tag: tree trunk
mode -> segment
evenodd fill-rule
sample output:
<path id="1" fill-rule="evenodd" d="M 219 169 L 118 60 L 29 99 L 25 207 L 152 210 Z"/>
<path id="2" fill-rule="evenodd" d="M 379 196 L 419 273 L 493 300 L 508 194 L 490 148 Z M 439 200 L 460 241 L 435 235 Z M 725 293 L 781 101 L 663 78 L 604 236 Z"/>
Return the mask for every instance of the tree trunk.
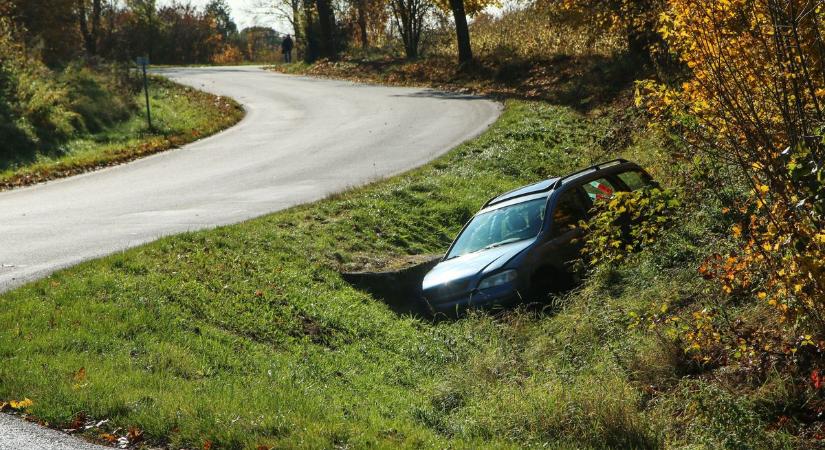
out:
<path id="1" fill-rule="evenodd" d="M 469 31 L 464 4 L 464 0 L 450 0 L 450 5 L 453 13 L 456 29 L 456 33 L 458 48 L 458 60 L 460 66 L 471 62 L 473 58 Z"/>
<path id="2" fill-rule="evenodd" d="M 83 40 L 85 49 L 88 54 L 91 54 L 91 39 L 88 27 L 86 13 L 86 9 L 85 0 L 77 0 L 76 5 L 76 9 L 79 22 L 79 26 L 80 30 Z"/>
<path id="3" fill-rule="evenodd" d="M 80 31 L 82 36 L 86 53 L 90 56 L 97 55 L 97 43 L 99 39 L 101 11 L 101 0 L 92 0 L 91 30 L 89 27 L 86 6 L 86 0 L 77 0 L 76 5 Z"/>
<path id="4" fill-rule="evenodd" d="M 300 12 L 300 0 L 290 0 L 290 5 L 292 12 L 292 18 L 291 22 L 293 29 L 293 34 L 295 45 L 296 53 L 299 59 L 303 56 L 304 51 L 302 50 L 306 45 L 302 35 L 303 35 L 302 30 Z"/>
<path id="5" fill-rule="evenodd" d="M 368 0 L 358 0 L 357 4 L 358 24 L 360 33 L 361 41 L 362 48 L 366 49 L 369 45 L 367 30 L 366 4 Z"/>
<path id="6" fill-rule="evenodd" d="M 316 0 L 316 5 L 318 13 L 320 37 L 320 45 L 319 47 L 321 56 L 332 60 L 336 59 L 337 53 L 335 38 L 335 17 L 330 4 L 330 0 Z"/>
<path id="7" fill-rule="evenodd" d="M 97 46 L 99 41 L 101 18 L 101 0 L 93 0 L 92 5 L 91 49 L 90 53 L 93 55 L 97 55 Z"/>
<path id="8" fill-rule="evenodd" d="M 313 14 L 312 12 L 313 6 L 312 0 L 303 0 L 304 2 L 303 9 L 304 7 L 304 30 L 305 44 L 304 61 L 308 63 L 314 62 L 318 57 L 318 45 L 317 38 L 313 29 L 314 25 Z"/>

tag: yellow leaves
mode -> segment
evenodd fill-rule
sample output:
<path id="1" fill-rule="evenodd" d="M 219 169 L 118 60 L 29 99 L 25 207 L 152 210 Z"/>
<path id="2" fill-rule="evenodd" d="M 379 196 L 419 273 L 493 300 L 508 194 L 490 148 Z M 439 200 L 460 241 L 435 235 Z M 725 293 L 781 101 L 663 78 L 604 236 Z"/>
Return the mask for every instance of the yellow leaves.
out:
<path id="1" fill-rule="evenodd" d="M 10 407 L 14 409 L 19 410 L 25 409 L 33 405 L 33 401 L 28 398 L 24 398 L 24 399 L 20 401 L 12 400 L 9 403 Z"/>
<path id="2" fill-rule="evenodd" d="M 738 224 L 736 224 L 732 226 L 732 230 L 731 230 L 734 236 L 738 238 L 742 236 L 742 226 Z"/>
<path id="3" fill-rule="evenodd" d="M 30 407 L 34 404 L 32 400 L 28 398 L 24 398 L 23 400 L 11 400 L 7 402 L 0 402 L 0 412 L 8 408 L 18 411 L 23 411 Z"/>

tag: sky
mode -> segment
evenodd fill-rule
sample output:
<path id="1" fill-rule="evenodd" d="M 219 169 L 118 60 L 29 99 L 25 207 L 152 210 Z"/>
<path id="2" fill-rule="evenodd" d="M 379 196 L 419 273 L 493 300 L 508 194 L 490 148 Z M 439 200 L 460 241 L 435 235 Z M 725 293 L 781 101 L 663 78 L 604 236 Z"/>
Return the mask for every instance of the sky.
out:
<path id="1" fill-rule="evenodd" d="M 285 19 L 275 16 L 271 7 L 265 6 L 275 4 L 279 0 L 226 0 L 231 10 L 231 15 L 239 30 L 252 26 L 265 26 L 273 28 L 282 34 L 293 33 L 291 26 Z M 201 8 L 207 4 L 210 0 L 188 0 L 194 5 Z M 502 7 L 489 7 L 487 11 L 494 14 L 501 13 Z M 172 4 L 174 0 L 158 0 L 158 6 Z M 506 6 L 510 4 L 518 4 L 518 1 L 506 0 L 500 3 Z M 177 0 L 180 2 L 186 2 L 187 0 Z"/>
<path id="2" fill-rule="evenodd" d="M 271 27 L 282 33 L 293 33 L 287 22 L 272 15 L 267 13 L 273 10 L 260 6 L 269 3 L 271 4 L 278 0 L 226 0 L 231 10 L 231 15 L 239 30 L 251 26 L 266 26 Z M 201 8 L 208 3 L 209 0 L 188 0 L 194 5 Z M 158 0 L 158 6 L 171 4 L 174 0 Z"/>

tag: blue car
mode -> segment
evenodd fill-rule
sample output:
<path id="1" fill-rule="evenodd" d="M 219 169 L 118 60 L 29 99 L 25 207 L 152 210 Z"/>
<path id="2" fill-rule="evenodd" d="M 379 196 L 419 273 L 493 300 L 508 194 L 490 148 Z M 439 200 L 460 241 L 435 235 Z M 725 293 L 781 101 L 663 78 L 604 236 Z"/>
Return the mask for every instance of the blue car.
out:
<path id="1" fill-rule="evenodd" d="M 638 165 L 622 159 L 618 159 L 589 167 L 564 177 L 550 179 L 516 189 L 489 200 L 477 214 L 466 224 L 443 258 L 423 279 L 422 289 L 424 298 L 432 312 L 454 314 L 473 307 L 480 308 L 509 304 L 539 298 L 551 291 L 571 288 L 577 279 L 573 266 L 580 256 L 582 231 L 576 226 L 580 220 L 586 220 L 594 202 L 611 197 L 616 191 L 633 191 L 653 184 L 652 178 Z"/>

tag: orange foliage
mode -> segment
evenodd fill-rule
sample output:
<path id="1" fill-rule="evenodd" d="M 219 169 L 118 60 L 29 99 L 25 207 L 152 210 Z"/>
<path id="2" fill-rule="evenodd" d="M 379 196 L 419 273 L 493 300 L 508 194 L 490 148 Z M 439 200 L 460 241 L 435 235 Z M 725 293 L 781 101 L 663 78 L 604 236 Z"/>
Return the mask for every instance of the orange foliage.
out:
<path id="1" fill-rule="evenodd" d="M 216 64 L 222 64 L 237 63 L 243 61 L 243 54 L 236 46 L 232 45 L 225 45 L 223 51 L 212 56 L 212 62 Z"/>
<path id="2" fill-rule="evenodd" d="M 688 145 L 716 165 L 736 168 L 749 187 L 749 196 L 729 211 L 737 220 L 730 233 L 741 242 L 741 251 L 727 255 L 714 255 L 700 270 L 706 278 L 717 280 L 726 294 L 751 295 L 774 311 L 778 323 L 801 329 L 785 335 L 790 339 L 808 332 L 825 335 L 825 173 L 822 169 L 825 147 L 823 141 L 825 86 L 822 33 L 823 4 L 806 0 L 669 0 L 669 9 L 661 18 L 661 34 L 691 72 L 690 78 L 677 88 L 644 82 L 651 110 L 683 135 Z M 810 337 L 795 343 L 804 346 Z"/>

